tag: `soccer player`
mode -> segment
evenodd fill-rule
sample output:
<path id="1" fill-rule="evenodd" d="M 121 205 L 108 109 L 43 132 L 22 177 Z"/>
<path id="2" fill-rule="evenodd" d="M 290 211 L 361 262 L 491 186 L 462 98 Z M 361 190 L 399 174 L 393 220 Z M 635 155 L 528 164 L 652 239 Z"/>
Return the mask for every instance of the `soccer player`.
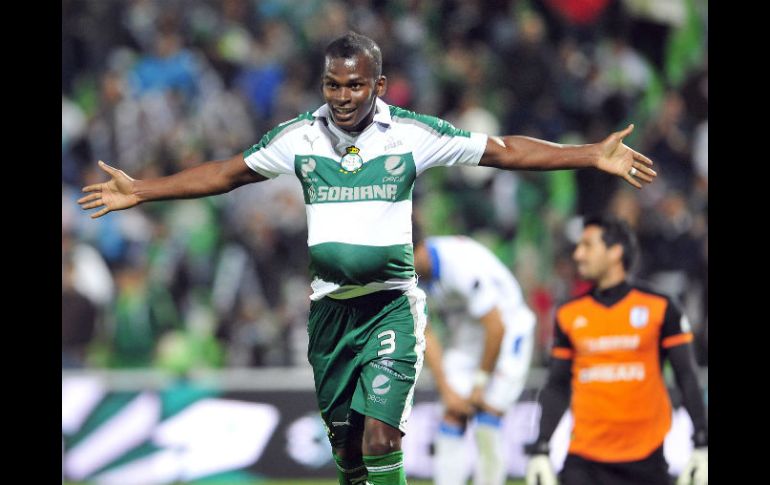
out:
<path id="1" fill-rule="evenodd" d="M 303 187 L 308 220 L 308 241 L 312 273 L 308 357 L 313 369 L 319 409 L 329 431 L 340 483 L 405 484 L 401 441 L 411 409 L 414 386 L 424 360 L 425 294 L 416 286 L 411 235 L 411 194 L 416 176 L 434 166 L 481 165 L 504 169 L 545 170 L 593 167 L 619 176 L 638 189 L 655 178 L 650 159 L 621 143 L 633 124 L 595 144 L 568 146 L 520 136 L 491 137 L 456 129 L 446 121 L 385 104 L 380 98 L 387 90 L 379 46 L 367 37 L 351 32 L 331 42 L 325 51 L 321 88 L 326 103 L 314 112 L 308 112 L 274 127 L 255 145 L 229 159 L 211 161 L 165 177 L 138 180 L 100 161 L 98 165 L 112 177 L 107 182 L 86 186 L 79 202 L 84 209 L 99 208 L 91 218 L 149 201 L 210 196 L 283 175 L 297 176 Z"/>
<path id="2" fill-rule="evenodd" d="M 540 395 L 541 414 L 539 435 L 536 442 L 525 447 L 530 456 L 526 479 L 528 485 L 555 485 L 556 479 L 549 460 L 549 441 L 564 411 L 570 404 L 574 422 L 568 454 L 559 477 L 561 485 L 611 485 L 670 484 L 668 466 L 663 455 L 663 444 L 672 422 L 672 409 L 662 372 L 664 359 L 670 362 L 694 428 L 692 457 L 677 483 L 702 485 L 708 482 L 708 439 L 705 406 L 697 379 L 691 342 L 693 338 L 687 318 L 670 298 L 630 281 L 628 275 L 637 251 L 637 242 L 628 225 L 617 219 L 596 217 L 587 219 L 573 256 L 580 276 L 595 285 L 591 291 L 558 307 L 556 314 L 555 336 L 548 380 Z"/>
<path id="3" fill-rule="evenodd" d="M 443 416 L 435 446 L 434 481 L 435 485 L 464 485 L 467 480 L 467 452 L 463 438 L 470 418 L 475 418 L 475 440 L 478 453 L 474 474 L 474 485 L 505 485 L 506 469 L 501 432 L 502 416 L 516 401 L 523 390 L 531 360 L 536 317 L 526 304 L 519 284 L 508 268 L 489 250 L 474 240 L 463 236 L 439 236 L 421 240 L 419 228 L 414 230 L 414 261 L 420 284 L 425 287 L 431 307 L 442 315 L 448 331 L 448 345 L 444 349 L 429 325 L 426 329 L 426 361 L 433 375 L 444 406 Z"/>

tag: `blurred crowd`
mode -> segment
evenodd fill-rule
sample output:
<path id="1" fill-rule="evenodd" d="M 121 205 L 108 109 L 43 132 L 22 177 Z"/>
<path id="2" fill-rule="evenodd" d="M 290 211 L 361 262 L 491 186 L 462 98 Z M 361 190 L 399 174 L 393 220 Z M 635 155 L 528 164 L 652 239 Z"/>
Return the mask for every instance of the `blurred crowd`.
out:
<path id="1" fill-rule="evenodd" d="M 632 121 L 637 126 L 625 143 L 653 158 L 659 178 L 640 192 L 598 171 L 504 172 L 481 168 L 433 169 L 418 180 L 413 201 L 428 234 L 470 234 L 491 248 L 514 271 L 539 319 L 537 362 L 544 362 L 552 331 L 553 307 L 586 287 L 576 277 L 571 255 L 583 215 L 607 211 L 626 219 L 639 234 L 642 250 L 636 276 L 679 298 L 694 328 L 698 363 L 708 365 L 708 101 L 707 2 L 700 0 L 635 1 L 517 0 L 128 0 L 124 1 L 64 0 L 62 9 L 62 367 L 158 367 L 181 371 L 197 367 L 306 365 L 309 281 L 304 202 L 298 181 L 287 176 L 212 198 L 152 203 L 92 220 L 76 204 L 82 186 L 107 180 L 95 161 L 103 160 L 136 178 L 166 175 L 204 161 L 229 157 L 253 145 L 270 127 L 321 105 L 320 80 L 323 50 L 329 41 L 350 29 L 370 36 L 382 47 L 388 103 L 444 118 L 461 128 L 492 134 L 520 134 L 566 143 L 596 142 Z"/>

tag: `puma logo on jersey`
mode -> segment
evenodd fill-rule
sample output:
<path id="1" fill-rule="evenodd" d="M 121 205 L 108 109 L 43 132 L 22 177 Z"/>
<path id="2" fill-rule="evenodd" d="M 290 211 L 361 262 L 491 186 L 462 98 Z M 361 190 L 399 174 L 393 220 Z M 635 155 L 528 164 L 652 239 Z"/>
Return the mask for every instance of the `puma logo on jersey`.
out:
<path id="1" fill-rule="evenodd" d="M 578 315 L 573 322 L 573 328 L 576 329 L 582 328 L 586 326 L 587 326 L 588 322 L 587 318 L 582 315 Z"/>
<path id="2" fill-rule="evenodd" d="M 314 138 L 311 140 L 308 134 L 304 134 L 303 137 L 303 139 L 309 143 L 311 150 L 313 150 L 313 145 L 316 140 L 321 136 L 319 135 L 318 135 Z"/>

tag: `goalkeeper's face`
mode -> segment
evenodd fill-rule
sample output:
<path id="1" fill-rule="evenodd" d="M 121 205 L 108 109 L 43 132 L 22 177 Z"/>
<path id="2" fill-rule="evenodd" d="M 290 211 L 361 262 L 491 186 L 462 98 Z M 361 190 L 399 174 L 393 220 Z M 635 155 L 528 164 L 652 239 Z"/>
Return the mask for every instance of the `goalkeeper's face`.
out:
<path id="1" fill-rule="evenodd" d="M 326 58 L 322 83 L 322 91 L 333 120 L 338 127 L 346 131 L 359 132 L 366 128 L 373 120 L 376 98 L 384 94 L 386 85 L 386 78 L 381 75 L 377 76 L 376 71 L 370 58 L 365 55 L 355 55 L 348 58 Z"/>
<path id="2" fill-rule="evenodd" d="M 577 269 L 580 276 L 584 279 L 589 281 L 598 282 L 602 281 L 612 272 L 623 271 L 622 260 L 622 246 L 617 244 L 609 248 L 605 243 L 602 237 L 602 228 L 593 225 L 585 228 L 577 245 L 573 254 L 573 258 L 577 265 Z"/>

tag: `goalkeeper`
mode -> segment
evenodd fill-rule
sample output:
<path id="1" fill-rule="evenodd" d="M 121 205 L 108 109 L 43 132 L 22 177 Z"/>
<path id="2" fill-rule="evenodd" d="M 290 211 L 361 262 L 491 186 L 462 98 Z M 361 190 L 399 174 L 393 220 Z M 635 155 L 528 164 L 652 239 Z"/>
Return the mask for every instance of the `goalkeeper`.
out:
<path id="1" fill-rule="evenodd" d="M 559 477 L 561 485 L 609 485 L 670 484 L 668 466 L 663 453 L 663 442 L 671 426 L 672 409 L 662 373 L 664 358 L 670 362 L 683 397 L 683 403 L 693 422 L 693 451 L 689 462 L 679 478 L 677 485 L 705 485 L 708 481 L 708 439 L 706 411 L 697 379 L 691 342 L 693 338 L 688 320 L 670 298 L 645 288 L 629 280 L 627 274 L 635 258 L 637 243 L 634 235 L 625 223 L 611 218 L 589 218 L 585 223 L 581 237 L 573 254 L 580 276 L 594 284 L 591 292 L 568 301 L 557 309 L 554 342 L 548 380 L 539 398 L 542 410 L 538 439 L 524 448 L 531 457 L 528 463 L 526 485 L 553 485 L 557 483 L 549 458 L 549 441 L 564 411 L 570 404 L 574 422 L 568 453 Z"/>

